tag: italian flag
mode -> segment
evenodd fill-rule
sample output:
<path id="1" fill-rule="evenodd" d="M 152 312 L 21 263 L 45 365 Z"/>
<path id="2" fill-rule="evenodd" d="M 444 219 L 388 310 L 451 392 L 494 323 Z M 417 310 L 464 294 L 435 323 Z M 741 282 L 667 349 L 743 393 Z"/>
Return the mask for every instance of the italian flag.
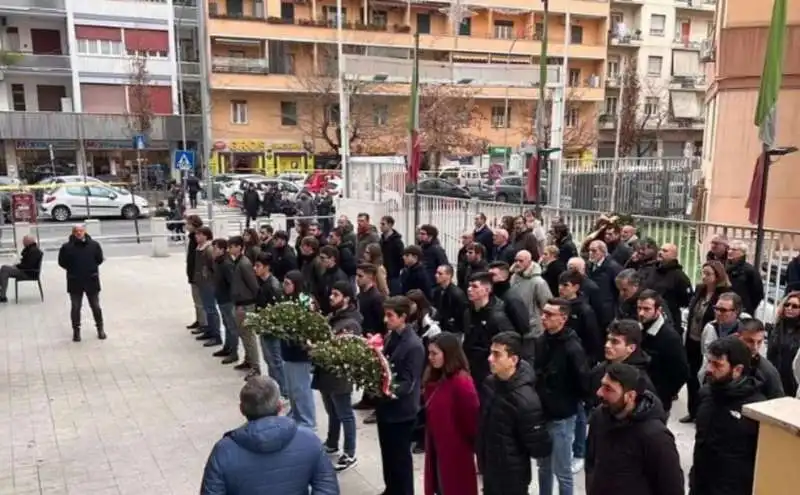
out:
<path id="1" fill-rule="evenodd" d="M 416 184 L 421 166 L 421 160 L 422 156 L 419 126 L 419 66 L 418 49 L 415 42 L 413 57 L 413 63 L 410 100 L 409 135 L 407 166 L 407 182 Z"/>

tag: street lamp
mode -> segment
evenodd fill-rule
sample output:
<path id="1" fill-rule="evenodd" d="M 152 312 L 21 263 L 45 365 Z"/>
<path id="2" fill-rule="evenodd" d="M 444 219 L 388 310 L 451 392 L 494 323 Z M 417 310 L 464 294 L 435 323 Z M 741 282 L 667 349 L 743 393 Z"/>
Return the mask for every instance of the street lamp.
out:
<path id="1" fill-rule="evenodd" d="M 509 93 L 510 81 L 509 77 L 510 71 L 510 63 L 513 50 L 518 38 L 515 38 L 510 45 L 506 62 L 506 77 L 507 77 L 505 90 L 504 109 L 504 125 L 505 129 L 504 134 L 504 166 L 507 172 L 509 165 L 509 156 L 508 135 L 508 131 L 510 126 L 509 109 Z"/>

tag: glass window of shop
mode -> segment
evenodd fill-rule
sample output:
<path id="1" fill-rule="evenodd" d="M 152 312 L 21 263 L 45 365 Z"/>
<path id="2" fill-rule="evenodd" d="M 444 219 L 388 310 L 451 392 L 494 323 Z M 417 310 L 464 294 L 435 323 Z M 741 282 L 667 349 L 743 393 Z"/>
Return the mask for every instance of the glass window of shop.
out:
<path id="1" fill-rule="evenodd" d="M 48 148 L 42 149 L 16 149 L 18 172 L 20 179 L 30 183 L 34 183 L 40 179 L 42 174 L 48 175 L 52 175 L 52 172 L 44 173 L 42 169 L 52 164 L 55 168 L 56 175 L 66 175 L 77 174 L 76 159 L 76 149 L 65 149 L 54 146 L 52 150 Z"/>
<path id="2" fill-rule="evenodd" d="M 170 151 L 166 149 L 148 149 L 142 150 L 137 154 L 137 150 L 109 150 L 87 149 L 86 153 L 90 174 L 108 181 L 132 182 L 146 187 L 158 185 L 169 178 Z"/>
<path id="3" fill-rule="evenodd" d="M 225 160 L 229 165 L 231 173 L 260 173 L 264 157 L 264 153 L 255 153 L 229 152 L 220 154 L 223 155 Z"/>

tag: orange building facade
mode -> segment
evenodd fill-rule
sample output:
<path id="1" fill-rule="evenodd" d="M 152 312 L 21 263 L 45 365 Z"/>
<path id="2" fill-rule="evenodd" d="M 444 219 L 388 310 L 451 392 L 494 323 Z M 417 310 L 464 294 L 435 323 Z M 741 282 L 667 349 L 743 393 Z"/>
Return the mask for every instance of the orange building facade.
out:
<path id="1" fill-rule="evenodd" d="M 451 2 L 379 1 L 343 0 L 345 72 L 353 95 L 350 105 L 350 121 L 356 120 L 365 139 L 355 140 L 351 154 L 394 153 L 404 150 L 409 102 L 413 32 L 420 32 L 421 81 L 447 84 L 455 95 L 469 95 L 479 116 L 466 131 L 489 147 L 516 147 L 529 137 L 533 112 L 539 96 L 539 56 L 544 28 L 540 2 L 519 0 L 481 0 L 465 7 L 464 22 L 452 24 L 448 15 Z M 220 152 L 222 169 L 243 168 L 281 169 L 306 165 L 311 154 L 331 152 L 331 141 L 337 144 L 338 99 L 335 75 L 337 70 L 336 3 L 332 0 L 263 0 L 210 0 L 208 26 L 211 56 L 212 132 L 216 150 Z M 604 100 L 609 2 L 594 0 L 551 0 L 551 15 L 547 26 L 551 66 L 548 71 L 548 85 L 566 76 L 567 108 L 565 112 L 565 147 L 589 149 L 596 145 L 597 110 Z M 566 62 L 566 71 L 557 67 Z"/>
<path id="2" fill-rule="evenodd" d="M 748 215 L 744 205 L 749 192 L 750 180 L 761 146 L 754 118 L 772 8 L 772 0 L 724 0 L 719 4 L 716 16 L 715 47 L 707 55 L 707 75 L 713 80 L 706 98 L 707 121 L 703 161 L 707 192 L 705 213 L 707 221 L 746 225 Z M 782 87 L 778 104 L 778 146 L 800 146 L 800 43 L 800 0 L 789 0 L 788 26 Z M 767 228 L 800 230 L 800 153 L 776 159 L 771 168 L 765 220 Z"/>

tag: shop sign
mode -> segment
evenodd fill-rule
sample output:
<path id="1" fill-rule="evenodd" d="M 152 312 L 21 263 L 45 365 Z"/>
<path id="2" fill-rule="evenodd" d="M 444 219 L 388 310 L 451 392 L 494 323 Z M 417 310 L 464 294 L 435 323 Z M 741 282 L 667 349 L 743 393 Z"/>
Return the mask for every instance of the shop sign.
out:
<path id="1" fill-rule="evenodd" d="M 21 222 L 32 223 L 36 223 L 36 207 L 34 194 L 30 192 L 16 192 L 11 194 L 11 218 L 14 223 Z"/>
<path id="2" fill-rule="evenodd" d="M 271 145 L 272 151 L 277 153 L 284 152 L 299 152 L 303 151 L 303 145 L 300 143 L 275 143 Z"/>
<path id="3" fill-rule="evenodd" d="M 502 156 L 511 155 L 512 151 L 511 147 L 491 146 L 488 149 L 488 154 L 491 156 Z"/>
<path id="4" fill-rule="evenodd" d="M 227 147 L 227 143 L 223 141 L 216 141 L 213 146 L 213 149 L 217 151 L 225 150 Z"/>
<path id="5" fill-rule="evenodd" d="M 56 150 L 75 150 L 77 147 L 76 142 L 72 141 L 50 141 L 28 140 L 19 140 L 15 142 L 15 149 L 20 150 L 49 150 L 51 146 Z"/>
<path id="6" fill-rule="evenodd" d="M 130 150 L 134 149 L 133 142 L 127 141 L 111 141 L 89 140 L 85 142 L 85 148 L 88 150 L 113 151 Z M 169 149 L 169 143 L 162 141 L 152 141 L 147 143 L 147 150 L 164 149 Z"/>
<path id="7" fill-rule="evenodd" d="M 261 153 L 265 152 L 267 148 L 265 142 L 262 140 L 232 140 L 228 146 L 228 150 L 232 152 L 247 153 Z"/>

